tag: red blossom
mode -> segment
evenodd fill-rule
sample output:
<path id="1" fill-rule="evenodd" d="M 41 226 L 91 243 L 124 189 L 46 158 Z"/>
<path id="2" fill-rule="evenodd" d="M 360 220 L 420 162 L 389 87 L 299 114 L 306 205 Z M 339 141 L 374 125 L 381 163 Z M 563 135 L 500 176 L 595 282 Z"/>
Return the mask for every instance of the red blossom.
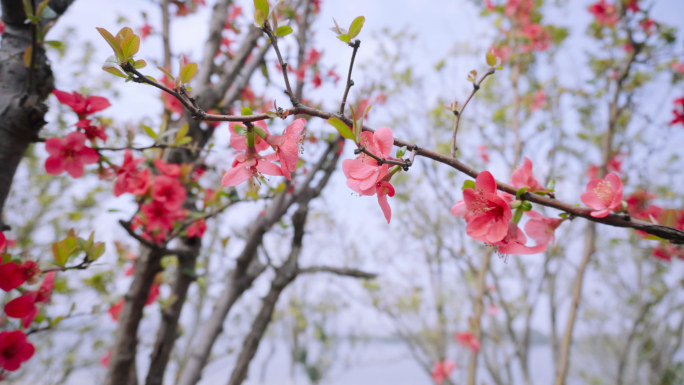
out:
<path id="1" fill-rule="evenodd" d="M 437 385 L 441 385 L 443 383 L 444 379 L 449 377 L 452 371 L 456 368 L 456 364 L 452 361 L 448 359 L 444 359 L 446 360 L 435 362 L 432 370 L 431 375 L 434 381 Z"/>
<path id="2" fill-rule="evenodd" d="M 456 334 L 455 332 L 454 337 L 457 343 L 470 349 L 473 353 L 477 353 L 481 347 L 480 343 L 476 337 L 470 332 L 461 332 Z"/>
<path id="3" fill-rule="evenodd" d="M 597 23 L 602 26 L 614 26 L 619 19 L 616 8 L 614 5 L 606 3 L 606 0 L 601 0 L 593 4 L 588 8 L 589 12 L 593 14 L 595 18 Z"/>
<path id="4" fill-rule="evenodd" d="M 6 243 L 7 243 L 6 238 L 3 232 L 0 232 L 0 252 L 1 252 L 5 249 Z"/>
<path id="5" fill-rule="evenodd" d="M 37 291 L 30 291 L 26 294 L 14 299 L 6 304 L 4 310 L 8 317 L 23 319 L 23 325 L 26 329 L 31 324 L 38 313 L 37 303 L 45 304 L 49 302 L 51 292 L 54 286 L 55 271 L 51 271 L 46 274 L 42 284 Z"/>
<path id="6" fill-rule="evenodd" d="M 27 341 L 26 335 L 21 330 L 15 330 L 13 331 L 4 331 L 0 332 L 0 368 L 9 371 L 16 371 L 20 367 L 22 363 L 27 361 L 33 356 L 35 349 L 33 345 Z"/>
<path id="7" fill-rule="evenodd" d="M 82 119 L 77 122 L 76 127 L 84 131 L 84 133 L 88 140 L 92 141 L 96 138 L 100 138 L 102 141 L 106 141 L 107 136 L 104 130 L 104 125 L 102 124 L 96 126 L 92 124 L 90 119 Z"/>
<path id="8" fill-rule="evenodd" d="M 139 28 L 140 38 L 141 40 L 145 40 L 147 36 L 151 33 L 152 29 L 152 27 L 146 22 L 143 26 Z"/>
<path id="9" fill-rule="evenodd" d="M 119 316 L 122 310 L 124 304 L 124 300 L 122 297 L 116 304 L 112 305 L 108 311 L 114 321 L 118 322 Z"/>
<path id="10" fill-rule="evenodd" d="M 674 116 L 673 120 L 668 124 L 671 125 L 680 124 L 684 125 L 684 97 L 683 97 L 676 99 L 672 102 L 675 106 L 672 112 L 673 112 Z"/>
<path id="11" fill-rule="evenodd" d="M 167 163 L 157 157 L 154 161 L 155 167 L 163 174 L 169 177 L 176 178 L 180 177 L 181 171 L 180 165 Z"/>
<path id="12" fill-rule="evenodd" d="M 150 290 L 145 305 L 150 305 L 154 303 L 157 299 L 159 297 L 160 291 L 160 285 L 155 283 L 150 288 Z"/>
<path id="13" fill-rule="evenodd" d="M 70 94 L 66 92 L 57 90 L 56 89 L 51 92 L 56 96 L 60 103 L 68 105 L 80 118 L 84 117 L 108 108 L 111 104 L 105 97 L 95 96 L 86 97 L 75 91 Z"/>
<path id="14" fill-rule="evenodd" d="M 131 193 L 137 196 L 144 195 L 147 191 L 150 185 L 150 173 L 148 169 L 138 170 L 137 166 L 144 161 L 144 158 L 134 158 L 130 150 L 126 149 L 124 153 L 124 162 L 117 170 L 117 179 L 114 188 L 114 195 L 119 196 L 125 193 Z"/>
<path id="15" fill-rule="evenodd" d="M 187 237 L 197 237 L 201 238 L 205 232 L 207 228 L 207 227 L 206 223 L 204 219 L 202 219 L 192 223 L 187 229 L 186 231 Z"/>
<path id="16" fill-rule="evenodd" d="M 0 20 L 0 35 L 4 34 L 5 30 L 5 25 L 4 21 Z"/>
<path id="17" fill-rule="evenodd" d="M 186 199 L 187 193 L 181 182 L 177 179 L 164 175 L 159 175 L 154 180 L 152 191 L 152 198 L 157 201 L 166 205 L 171 209 L 176 209 L 180 207 Z"/>
<path id="18" fill-rule="evenodd" d="M 81 177 L 84 172 L 84 164 L 91 164 L 97 162 L 99 158 L 98 153 L 93 149 L 85 145 L 86 137 L 82 132 L 72 132 L 64 138 L 53 138 L 46 140 L 45 147 L 50 156 L 45 160 L 45 168 L 48 173 L 54 175 L 58 175 L 65 171 L 75 178 Z"/>
<path id="19" fill-rule="evenodd" d="M 581 195 L 581 200 L 589 207 L 594 210 L 590 215 L 597 218 L 602 218 L 607 216 L 611 211 L 615 211 L 621 207 L 623 195 L 623 186 L 619 177 L 614 173 L 609 173 L 605 179 L 592 179 L 587 186 L 586 192 Z"/>
<path id="20" fill-rule="evenodd" d="M 20 268 L 18 264 L 12 261 L 10 261 L 1 265 L 0 266 L 0 289 L 8 292 L 18 287 L 24 283 L 26 279 Z"/>
<path id="21" fill-rule="evenodd" d="M 164 239 L 168 232 L 172 230 L 175 222 L 185 217 L 185 211 L 178 207 L 172 207 L 167 204 L 157 200 L 142 205 L 140 211 L 145 216 L 145 220 L 143 221 L 145 233 L 148 236 L 159 242 Z"/>
<path id="22" fill-rule="evenodd" d="M 639 0 L 628 0 L 628 2 L 626 5 L 627 9 L 631 11 L 636 13 L 637 12 L 640 10 L 638 3 Z"/>
<path id="23" fill-rule="evenodd" d="M 654 20 L 647 17 L 645 18 L 638 23 L 647 34 L 651 34 L 652 32 L 652 28 L 656 26 L 657 24 Z"/>

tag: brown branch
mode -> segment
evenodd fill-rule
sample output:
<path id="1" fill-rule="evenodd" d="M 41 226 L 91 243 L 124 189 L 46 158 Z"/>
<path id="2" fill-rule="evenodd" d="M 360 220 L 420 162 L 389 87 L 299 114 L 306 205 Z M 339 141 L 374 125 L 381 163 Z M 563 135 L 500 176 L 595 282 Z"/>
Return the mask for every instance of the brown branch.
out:
<path id="1" fill-rule="evenodd" d="M 290 84 L 289 77 L 287 71 L 287 63 L 284 61 L 279 49 L 277 42 L 277 37 L 273 33 L 273 32 L 267 22 L 263 27 L 262 30 L 269 38 L 274 49 L 276 53 L 279 64 L 282 70 L 284 80 L 286 89 L 285 91 L 287 95 L 288 95 L 293 106 L 297 106 L 301 103 L 296 97 L 294 93 Z"/>
<path id="2" fill-rule="evenodd" d="M 355 57 L 360 46 L 360 40 L 356 39 L 351 46 L 353 50 L 348 71 L 347 79 L 345 89 L 338 113 L 343 116 L 347 99 L 349 93 L 351 88 L 355 84 L 351 78 Z"/>
<path id="3" fill-rule="evenodd" d="M 328 266 L 310 266 L 312 267 L 302 268 L 298 269 L 298 273 L 301 274 L 322 273 L 320 272 L 328 273 L 336 275 L 345 276 L 354 278 L 369 279 L 373 279 L 377 278 L 377 273 L 371 273 L 363 271 L 358 269 L 350 268 L 344 268 Z"/>
<path id="4" fill-rule="evenodd" d="M 298 25 L 298 29 L 297 42 L 298 46 L 297 63 L 298 69 L 305 63 L 306 54 L 307 33 L 309 28 L 309 19 L 311 11 L 311 0 L 302 0 L 303 14 Z M 295 88 L 295 96 L 298 100 L 302 100 L 303 98 L 304 79 L 297 81 Z"/>
<path id="5" fill-rule="evenodd" d="M 481 325 L 483 310 L 483 300 L 487 289 L 486 284 L 486 276 L 489 266 L 492 252 L 491 250 L 484 253 L 482 257 L 482 264 L 478 270 L 477 285 L 478 292 L 474 302 L 473 317 L 471 326 L 473 335 L 478 341 L 482 342 L 482 329 Z M 479 350 L 477 351 L 473 351 L 470 355 L 468 367 L 468 374 L 467 385 L 476 385 L 476 379 Z"/>

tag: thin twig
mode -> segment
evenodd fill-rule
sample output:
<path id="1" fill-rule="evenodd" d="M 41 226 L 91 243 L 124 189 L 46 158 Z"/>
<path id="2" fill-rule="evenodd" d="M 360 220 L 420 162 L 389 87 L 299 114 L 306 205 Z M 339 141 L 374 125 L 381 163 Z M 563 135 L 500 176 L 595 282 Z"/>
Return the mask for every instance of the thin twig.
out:
<path id="1" fill-rule="evenodd" d="M 473 88 L 470 94 L 460 109 L 461 110 L 454 110 L 453 112 L 455 116 L 454 128 L 453 128 L 451 148 L 451 157 L 455 158 L 457 149 L 456 138 L 461 117 L 465 109 L 470 101 L 478 90 L 479 90 L 482 83 L 487 77 L 495 73 L 495 67 L 490 67 L 477 82 L 473 83 Z"/>
<path id="2" fill-rule="evenodd" d="M 263 27 L 262 30 L 269 38 L 276 54 L 278 59 L 279 65 L 281 66 L 286 88 L 286 92 L 290 99 L 293 106 L 297 107 L 300 103 L 292 90 L 287 72 L 287 63 L 283 59 L 278 46 L 277 41 L 277 37 L 273 33 L 273 32 L 267 22 Z"/>
<path id="3" fill-rule="evenodd" d="M 345 107 L 348 95 L 351 88 L 354 84 L 354 83 L 351 77 L 354 63 L 356 54 L 360 46 L 360 40 L 356 39 L 351 46 L 353 50 L 348 71 L 347 81 L 346 84 L 345 89 L 341 103 L 339 112 L 340 116 L 344 114 Z"/>

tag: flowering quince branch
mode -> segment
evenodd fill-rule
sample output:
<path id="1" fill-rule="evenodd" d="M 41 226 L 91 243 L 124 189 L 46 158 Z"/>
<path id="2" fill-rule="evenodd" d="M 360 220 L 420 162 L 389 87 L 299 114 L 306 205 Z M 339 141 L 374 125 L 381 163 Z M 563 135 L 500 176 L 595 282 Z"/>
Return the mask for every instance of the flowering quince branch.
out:
<path id="1" fill-rule="evenodd" d="M 261 25 L 261 30 L 268 36 L 276 54 L 281 67 L 286 88 L 286 93 L 289 97 L 293 106 L 297 106 L 301 103 L 296 97 L 292 90 L 287 72 L 287 68 L 288 64 L 284 61 L 280 52 L 277 42 L 277 37 L 274 35 L 267 19 L 262 27 Z"/>
<path id="2" fill-rule="evenodd" d="M 200 109 L 193 100 L 186 100 L 188 94 L 177 92 L 157 83 L 143 75 L 129 63 L 124 63 L 121 67 L 127 72 L 134 74 L 140 82 L 150 84 L 178 98 L 191 113 L 192 117 L 199 120 L 239 122 L 247 123 L 261 121 L 277 116 L 283 119 L 291 115 L 301 114 L 326 120 L 332 117 L 338 118 L 349 127 L 353 127 L 354 122 L 349 118 L 341 114 L 330 113 L 304 105 L 293 97 L 286 70 L 283 71 L 286 85 L 286 91 L 294 107 L 276 114 L 270 113 L 254 114 L 238 116 L 209 114 Z M 591 221 L 619 227 L 626 227 L 644 231 L 675 243 L 684 243 L 684 232 L 673 228 L 615 214 L 598 217 L 591 215 L 595 210 L 578 207 L 555 199 L 526 191 L 518 196 L 520 200 L 538 204 L 560 210 L 569 214 L 571 219 L 575 217 L 582 217 Z M 446 156 L 398 139 L 393 139 L 394 146 L 410 148 L 413 152 L 412 156 L 422 156 L 444 164 L 474 178 L 481 173 L 452 156 Z M 272 31 L 268 28 L 262 27 L 262 31 L 269 36 L 277 54 L 279 63 L 282 68 L 286 69 L 287 65 L 282 58 Z M 469 101 L 482 83 L 487 77 L 494 73 L 496 64 L 496 58 L 488 70 L 474 85 L 473 90 L 467 101 Z M 514 195 L 519 192 L 518 188 L 502 182 L 496 181 L 496 189 Z M 364 125 L 359 130 L 371 133 L 375 132 L 372 128 Z M 394 191 L 385 186 L 383 191 L 393 195 Z M 365 152 L 363 155 L 378 162 Z M 383 209 L 387 218 L 390 211 Z M 462 107 L 457 116 L 464 110 Z"/>
<path id="3" fill-rule="evenodd" d="M 479 89 L 484 80 L 489 76 L 494 74 L 496 70 L 495 67 L 490 67 L 482 76 L 477 82 L 473 82 L 473 88 L 471 92 L 462 106 L 459 111 L 457 102 L 454 102 L 452 106 L 452 111 L 455 116 L 454 128 L 453 129 L 451 145 L 451 157 L 454 158 L 456 157 L 456 153 L 458 149 L 456 140 L 459 124 L 463 113 L 468 104 L 475 94 Z"/>

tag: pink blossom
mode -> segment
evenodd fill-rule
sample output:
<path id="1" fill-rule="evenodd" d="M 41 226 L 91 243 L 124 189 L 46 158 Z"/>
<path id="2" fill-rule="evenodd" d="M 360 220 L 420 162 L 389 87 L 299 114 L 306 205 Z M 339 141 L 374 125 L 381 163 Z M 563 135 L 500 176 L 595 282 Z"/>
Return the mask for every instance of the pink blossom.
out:
<path id="1" fill-rule="evenodd" d="M 533 165 L 529 158 L 525 157 L 523 165 L 515 170 L 512 175 L 511 182 L 512 185 L 518 188 L 527 187 L 532 191 L 545 191 L 542 185 L 534 178 L 532 168 L 533 170 Z"/>
<path id="2" fill-rule="evenodd" d="M 527 238 L 523 232 L 518 227 L 515 223 L 509 221 L 507 233 L 504 238 L 498 242 L 493 244 L 493 245 L 497 247 L 497 251 L 501 254 L 512 254 L 523 255 L 540 253 L 545 251 L 547 247 L 547 243 L 539 243 L 534 246 L 526 246 Z"/>
<path id="3" fill-rule="evenodd" d="M 681 75 L 684 75 L 684 64 L 676 62 L 675 62 L 671 64 L 671 68 L 674 70 L 678 71 Z"/>
<path id="4" fill-rule="evenodd" d="M 588 183 L 586 192 L 581 195 L 581 200 L 589 207 L 594 210 L 590 215 L 597 218 L 602 218 L 607 216 L 611 211 L 615 211 L 621 207 L 623 195 L 623 186 L 619 177 L 614 173 L 609 173 L 605 179 L 593 179 Z"/>
<path id="5" fill-rule="evenodd" d="M 557 218 L 546 218 L 536 211 L 532 210 L 525 213 L 530 217 L 525 226 L 525 233 L 538 244 L 546 244 L 555 242 L 555 237 L 554 233 L 556 228 L 563 222 L 563 219 Z"/>
<path id="6" fill-rule="evenodd" d="M 230 187 L 238 185 L 251 178 L 258 177 L 260 173 L 268 175 L 281 176 L 283 175 L 282 169 L 271 161 L 275 156 L 262 157 L 255 153 L 248 151 L 247 153 L 238 155 L 234 161 L 231 169 L 226 172 L 222 179 L 222 185 L 226 187 Z"/>
<path id="7" fill-rule="evenodd" d="M 127 192 L 132 192 L 132 190 L 137 189 L 135 186 L 140 184 L 135 182 L 138 177 L 139 172 L 136 167 L 145 160 L 142 158 L 134 159 L 130 150 L 126 149 L 124 153 L 124 162 L 117 170 L 117 179 L 114 188 L 114 195 L 119 196 Z"/>
<path id="8" fill-rule="evenodd" d="M 91 164 L 97 162 L 99 158 L 98 153 L 92 148 L 85 146 L 86 136 L 80 132 L 72 132 L 64 138 L 51 138 L 46 141 L 45 148 L 50 155 L 45 162 L 45 168 L 48 173 L 53 175 L 57 175 L 65 171 L 75 178 L 81 177 L 84 172 L 83 164 Z"/>
<path id="9" fill-rule="evenodd" d="M 498 315 L 499 313 L 499 309 L 495 304 L 494 306 L 493 304 L 488 306 L 485 312 L 489 315 L 494 316 Z"/>
<path id="10" fill-rule="evenodd" d="M 180 165 L 176 164 L 169 164 L 158 158 L 157 157 L 154 161 L 155 167 L 163 174 L 169 177 L 176 178 L 181 177 L 181 170 Z"/>
<path id="11" fill-rule="evenodd" d="M 281 165 L 282 174 L 289 180 L 291 178 L 290 173 L 296 169 L 296 165 L 299 158 L 299 146 L 302 141 L 302 133 L 305 128 L 306 121 L 303 117 L 296 120 L 285 129 L 283 135 L 268 135 L 265 141 L 276 149 L 276 155 Z"/>
<path id="12" fill-rule="evenodd" d="M 543 107 L 546 102 L 546 95 L 544 90 L 543 89 L 539 89 L 535 94 L 533 98 L 532 104 L 530 106 L 530 111 L 535 111 L 540 108 Z"/>
<path id="13" fill-rule="evenodd" d="M 475 185 L 475 189 L 468 188 L 463 191 L 463 195 L 466 208 L 465 218 L 467 222 L 467 234 L 476 240 L 492 244 L 501 241 L 506 235 L 508 223 L 512 217 L 512 213 L 508 203 L 505 199 L 497 195 L 496 182 L 490 172 L 485 171 L 480 173 L 476 179 Z"/>
<path id="14" fill-rule="evenodd" d="M 443 383 L 444 379 L 449 377 L 452 371 L 456 368 L 456 364 L 452 361 L 448 359 L 444 359 L 446 360 L 440 362 L 436 362 L 433 366 L 432 372 L 431 374 L 433 379 L 437 385 L 441 385 Z"/>
<path id="15" fill-rule="evenodd" d="M 484 145 L 480 145 L 478 148 L 479 156 L 481 160 L 485 163 L 488 163 L 490 160 L 488 149 L 488 147 Z"/>
<path id="16" fill-rule="evenodd" d="M 477 353 L 481 347 L 480 342 L 471 332 L 461 332 L 456 334 L 455 332 L 454 337 L 457 343 L 470 349 L 473 353 Z"/>
<path id="17" fill-rule="evenodd" d="M 389 166 L 385 163 L 379 166 L 377 161 L 362 152 L 356 159 L 347 159 L 343 161 L 343 171 L 347 179 L 347 186 L 359 194 L 369 196 L 377 194 L 377 199 L 385 217 L 389 224 L 391 217 L 391 209 L 386 198 L 388 196 L 392 197 L 395 192 L 393 187 L 389 182 Z M 387 127 L 380 127 L 374 133 L 368 132 L 362 132 L 359 145 L 364 147 L 373 154 L 381 158 L 386 159 L 390 158 L 390 155 L 393 144 L 393 134 L 391 129 Z"/>
<path id="18" fill-rule="evenodd" d="M 112 318 L 115 322 L 118 322 L 119 316 L 122 310 L 124 304 L 124 300 L 122 297 L 116 304 L 112 305 L 108 311 L 108 312 Z"/>
<path id="19" fill-rule="evenodd" d="M 92 124 L 90 119 L 81 119 L 77 122 L 76 127 L 83 130 L 88 140 L 94 141 L 96 137 L 99 138 L 103 141 L 106 141 L 107 136 L 104 130 L 104 125 L 100 124 L 98 127 Z"/>

